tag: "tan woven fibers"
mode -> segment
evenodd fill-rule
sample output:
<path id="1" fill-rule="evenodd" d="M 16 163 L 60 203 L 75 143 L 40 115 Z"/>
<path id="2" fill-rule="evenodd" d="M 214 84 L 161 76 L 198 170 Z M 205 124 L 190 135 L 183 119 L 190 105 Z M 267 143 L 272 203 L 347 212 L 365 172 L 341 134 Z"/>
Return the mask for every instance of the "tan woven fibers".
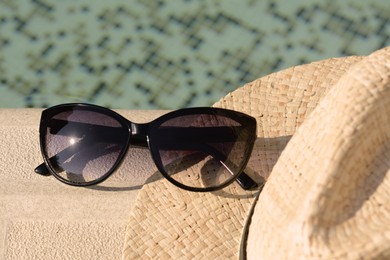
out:
<path id="1" fill-rule="evenodd" d="M 350 57 L 338 58 L 330 59 L 294 67 L 275 73 L 269 75 L 249 83 L 226 96 L 219 101 L 214 106 L 236 110 L 246 113 L 255 117 L 258 123 L 257 130 L 257 139 L 248 167 L 256 172 L 257 174 L 267 178 L 284 148 L 297 128 L 314 109 L 322 98 L 327 94 L 329 90 L 350 67 L 364 57 L 352 56 Z"/>
<path id="2" fill-rule="evenodd" d="M 228 259 L 236 256 L 241 234 L 247 211 L 250 206 L 249 199 L 254 194 L 243 191 L 238 185 L 234 184 L 220 192 L 206 193 L 195 193 L 182 190 L 163 180 L 148 183 L 139 194 L 137 203 L 132 213 L 130 221 L 127 227 L 127 235 L 125 243 L 124 258 L 129 259 L 149 258 L 160 259 L 199 259 L 207 256 L 211 259 L 221 258 Z"/>
<path id="3" fill-rule="evenodd" d="M 238 257 L 243 227 L 254 197 L 254 192 L 245 192 L 235 183 L 221 191 L 210 193 L 197 193 L 181 190 L 156 174 L 155 178 L 143 187 L 139 194 L 135 207 L 132 212 L 127 227 L 123 256 L 124 259 L 152 258 L 165 259 L 219 259 L 234 259 Z M 295 67 L 258 79 L 233 92 L 214 105 L 245 112 L 257 118 L 258 124 L 258 138 L 247 171 L 258 180 L 262 177 L 267 178 L 279 156 L 296 129 L 317 105 L 319 101 L 349 68 L 354 63 L 361 60 L 361 56 L 326 60 Z"/>
<path id="4" fill-rule="evenodd" d="M 278 160 L 262 193 L 256 206 L 249 233 L 248 244 L 248 259 L 390 259 L 390 175 L 387 174 L 390 170 L 390 47 L 373 53 L 354 65 L 347 71 L 295 133 Z"/>

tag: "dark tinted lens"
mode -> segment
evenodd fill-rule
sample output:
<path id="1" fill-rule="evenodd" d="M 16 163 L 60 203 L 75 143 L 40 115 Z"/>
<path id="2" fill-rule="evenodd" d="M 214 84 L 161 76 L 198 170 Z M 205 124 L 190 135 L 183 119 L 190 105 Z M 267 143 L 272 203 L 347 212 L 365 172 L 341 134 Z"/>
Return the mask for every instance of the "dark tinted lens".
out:
<path id="1" fill-rule="evenodd" d="M 197 188 L 216 188 L 222 186 L 230 181 L 237 176 L 243 168 L 251 152 L 255 130 L 254 125 L 246 125 L 239 121 L 224 115 L 214 114 L 199 114 L 195 115 L 190 115 L 180 116 L 166 121 L 153 131 L 153 136 L 158 137 L 153 139 L 157 143 L 153 144 L 160 158 L 163 169 L 172 178 L 178 182 L 188 187 Z"/>
<path id="2" fill-rule="evenodd" d="M 125 147 L 127 138 L 127 130 L 115 119 L 107 115 L 98 112 L 74 109 L 74 110 L 62 112 L 53 116 L 47 121 L 45 141 L 45 152 L 51 166 L 55 171 L 57 175 L 66 180 L 75 183 L 87 183 L 95 181 L 103 177 L 110 172 L 117 162 Z"/>

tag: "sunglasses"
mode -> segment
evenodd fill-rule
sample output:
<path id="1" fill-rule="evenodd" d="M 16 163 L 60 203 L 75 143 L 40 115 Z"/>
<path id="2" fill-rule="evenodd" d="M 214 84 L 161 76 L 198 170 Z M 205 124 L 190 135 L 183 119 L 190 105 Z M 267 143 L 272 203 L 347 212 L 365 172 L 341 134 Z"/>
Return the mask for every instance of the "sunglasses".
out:
<path id="1" fill-rule="evenodd" d="M 105 180 L 116 170 L 123 160 L 130 145 L 140 147 L 148 147 L 155 165 L 165 178 L 175 185 L 183 189 L 193 191 L 214 191 L 225 187 L 235 180 L 245 189 L 252 189 L 258 186 L 248 175 L 243 172 L 251 154 L 256 137 L 256 120 L 248 115 L 235 111 L 218 108 L 189 108 L 177 110 L 166 114 L 148 123 L 138 124 L 131 122 L 112 110 L 99 106 L 87 104 L 63 104 L 46 109 L 42 112 L 39 131 L 40 135 L 40 146 L 44 162 L 35 169 L 36 173 L 47 176 L 52 175 L 62 182 L 70 185 L 81 186 L 95 185 Z"/>

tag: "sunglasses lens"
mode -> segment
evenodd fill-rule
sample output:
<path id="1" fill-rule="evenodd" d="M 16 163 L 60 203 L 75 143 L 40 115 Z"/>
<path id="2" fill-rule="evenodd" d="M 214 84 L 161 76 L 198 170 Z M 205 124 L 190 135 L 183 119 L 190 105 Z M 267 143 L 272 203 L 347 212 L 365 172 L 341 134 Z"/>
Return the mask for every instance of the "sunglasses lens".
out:
<path id="1" fill-rule="evenodd" d="M 46 157 L 50 166 L 58 176 L 66 181 L 76 184 L 86 184 L 94 182 L 106 177 L 115 167 L 124 151 L 127 142 L 128 134 L 128 130 L 117 120 L 105 114 L 94 111 L 90 111 L 80 108 L 73 108 L 72 110 L 64 111 L 51 116 L 46 122 L 46 131 L 44 149 Z"/>
<path id="2" fill-rule="evenodd" d="M 202 114 L 179 116 L 166 121 L 153 130 L 151 136 L 155 136 L 152 148 L 155 152 L 165 173 L 178 183 L 191 188 L 206 189 L 212 189 L 220 187 L 232 181 L 244 168 L 250 155 L 255 137 L 256 125 L 252 118 L 247 118 L 225 115 L 218 113 L 213 114 L 206 113 Z"/>

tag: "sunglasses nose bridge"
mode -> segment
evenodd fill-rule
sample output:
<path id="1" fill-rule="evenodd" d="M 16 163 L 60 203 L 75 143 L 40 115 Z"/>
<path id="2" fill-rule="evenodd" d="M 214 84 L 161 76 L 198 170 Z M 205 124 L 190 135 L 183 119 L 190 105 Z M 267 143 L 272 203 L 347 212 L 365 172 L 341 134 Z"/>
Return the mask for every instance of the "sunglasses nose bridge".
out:
<path id="1" fill-rule="evenodd" d="M 149 123 L 139 124 L 131 122 L 130 121 L 131 139 L 131 144 L 136 146 L 147 147 L 148 147 L 148 135 Z"/>

